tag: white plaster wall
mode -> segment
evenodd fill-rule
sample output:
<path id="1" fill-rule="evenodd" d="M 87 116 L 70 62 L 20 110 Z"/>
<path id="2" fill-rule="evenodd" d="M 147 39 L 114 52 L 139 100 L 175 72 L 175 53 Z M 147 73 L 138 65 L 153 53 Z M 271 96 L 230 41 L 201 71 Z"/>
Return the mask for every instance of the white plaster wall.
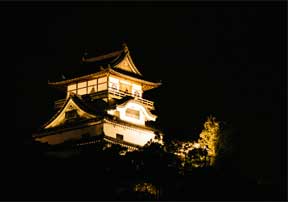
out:
<path id="1" fill-rule="evenodd" d="M 132 117 L 126 116 L 126 111 L 128 107 L 124 107 L 126 108 L 120 108 L 118 109 L 121 121 L 122 120 L 127 121 L 132 123 L 141 125 L 145 125 L 145 118 L 143 112 L 139 108 L 133 107 L 129 107 L 132 109 L 139 111 L 139 119 L 134 118 Z"/>
<path id="2" fill-rule="evenodd" d="M 102 134 L 103 126 L 103 125 L 101 122 L 100 124 L 89 126 L 86 127 L 73 130 L 60 132 L 52 135 L 37 138 L 35 139 L 43 143 L 47 142 L 51 145 L 63 143 L 64 141 L 72 139 L 80 139 L 82 135 L 87 133 L 91 136 L 96 136 Z"/>
<path id="3" fill-rule="evenodd" d="M 111 123 L 104 123 L 103 126 L 103 130 L 105 135 L 114 138 L 116 138 L 116 134 L 120 134 L 123 135 L 123 140 L 130 143 L 136 144 L 142 146 L 144 146 L 150 139 L 154 140 L 155 135 L 153 131 L 150 131 L 142 129 L 137 129 L 124 127 L 117 124 Z"/>

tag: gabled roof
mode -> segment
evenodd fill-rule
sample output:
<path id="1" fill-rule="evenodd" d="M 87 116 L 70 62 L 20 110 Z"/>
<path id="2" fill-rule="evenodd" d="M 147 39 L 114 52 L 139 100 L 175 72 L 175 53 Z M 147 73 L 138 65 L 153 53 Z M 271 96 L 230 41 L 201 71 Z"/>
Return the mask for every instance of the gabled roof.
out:
<path id="1" fill-rule="evenodd" d="M 145 105 L 138 101 L 134 99 L 129 99 L 131 100 L 128 100 L 121 104 L 117 105 L 116 109 L 128 108 L 127 107 L 127 105 L 132 103 L 137 105 L 140 106 L 145 115 L 147 119 L 147 120 L 151 120 L 156 121 L 154 120 L 158 117 L 157 116 L 151 113 L 149 109 L 147 109 L 147 107 Z"/>
<path id="2" fill-rule="evenodd" d="M 123 102 L 122 103 L 118 102 L 120 104 L 116 104 L 107 111 L 107 114 L 115 116 L 125 121 L 133 123 L 133 125 L 145 125 L 145 121 L 155 121 L 157 117 L 156 115 L 152 114 L 148 108 L 140 102 L 139 101 L 132 98 L 127 100 L 126 100 Z M 142 118 L 133 119 L 135 118 L 127 117 L 125 114 L 127 109 L 133 109 L 139 112 L 139 118 L 140 116 Z M 140 115 L 141 112 L 141 116 Z"/>
<path id="3" fill-rule="evenodd" d="M 45 130 L 50 128 L 54 128 L 61 125 L 65 125 L 65 112 L 71 110 L 76 109 L 78 110 L 79 118 L 84 119 L 95 119 L 95 118 L 103 116 L 103 112 L 106 106 L 102 105 L 100 108 L 99 100 L 96 104 L 96 102 L 92 102 L 87 99 L 84 97 L 78 95 L 72 94 L 66 101 L 62 107 L 62 108 L 58 110 L 56 114 L 47 122 L 41 127 L 41 130 Z M 104 109 L 99 109 L 102 107 Z"/>
<path id="4" fill-rule="evenodd" d="M 58 87 L 62 88 L 69 84 L 83 80 L 92 79 L 92 78 L 104 76 L 108 74 L 108 73 L 117 74 L 136 81 L 142 83 L 147 86 L 147 90 L 152 88 L 157 87 L 162 83 L 145 80 L 143 76 L 139 71 L 134 64 L 130 55 L 130 53 L 126 44 L 124 44 L 122 50 L 119 50 L 106 54 L 95 57 L 88 58 L 82 57 L 82 63 L 80 68 L 74 68 L 73 71 L 65 73 L 65 76 L 67 79 L 54 82 L 48 82 L 49 85 Z"/>
<path id="5" fill-rule="evenodd" d="M 102 65 L 114 63 L 120 58 L 124 51 L 123 50 L 119 50 L 117 51 L 116 51 L 106 54 L 90 58 L 87 58 L 83 56 L 81 59 L 82 59 L 82 62 L 91 63 L 96 63 L 96 61 L 99 65 L 102 64 Z"/>
<path id="6" fill-rule="evenodd" d="M 90 58 L 88 58 L 82 57 L 82 62 L 94 64 L 98 66 L 109 67 L 111 67 L 117 69 L 121 69 L 121 70 L 133 73 L 133 74 L 142 76 L 142 75 L 137 68 L 133 62 L 132 58 L 131 58 L 129 50 L 126 44 L 125 43 L 121 46 L 123 46 L 123 49 L 106 54 Z"/>
<path id="7" fill-rule="evenodd" d="M 121 77 L 129 79 L 133 81 L 138 82 L 142 84 L 142 87 L 143 91 L 149 90 L 160 86 L 163 83 L 159 82 L 154 82 L 142 79 L 141 78 L 141 77 L 134 76 L 130 74 L 130 75 L 126 72 L 124 72 L 118 69 L 109 69 L 110 74 L 116 75 Z"/>

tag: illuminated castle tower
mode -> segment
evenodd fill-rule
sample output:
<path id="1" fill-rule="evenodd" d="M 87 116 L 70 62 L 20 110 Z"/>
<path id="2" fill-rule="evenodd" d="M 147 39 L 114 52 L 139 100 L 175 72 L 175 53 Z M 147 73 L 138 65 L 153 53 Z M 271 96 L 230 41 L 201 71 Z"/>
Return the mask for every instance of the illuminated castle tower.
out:
<path id="1" fill-rule="evenodd" d="M 63 90 L 66 94 L 66 98 L 55 102 L 55 108 L 57 112 L 49 121 L 42 126 L 38 133 L 33 135 L 35 140 L 52 145 L 60 144 L 69 141 L 80 141 L 87 140 L 88 142 L 95 137 L 100 137 L 109 142 L 115 144 L 119 144 L 133 150 L 143 146 L 149 141 L 162 142 L 162 133 L 147 123 L 156 120 L 157 116 L 151 113 L 154 108 L 153 102 L 143 98 L 144 92 L 157 87 L 162 84 L 145 80 L 134 64 L 132 60 L 127 46 L 124 44 L 122 50 L 115 51 L 108 54 L 90 58 L 82 57 L 84 71 L 91 70 L 95 72 L 89 73 L 72 78 L 56 82 L 48 82 L 49 85 Z"/>

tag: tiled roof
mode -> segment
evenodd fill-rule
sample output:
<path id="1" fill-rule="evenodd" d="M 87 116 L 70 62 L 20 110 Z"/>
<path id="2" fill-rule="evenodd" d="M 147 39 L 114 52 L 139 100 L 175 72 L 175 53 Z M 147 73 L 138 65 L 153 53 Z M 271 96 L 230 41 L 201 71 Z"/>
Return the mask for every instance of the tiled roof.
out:
<path id="1" fill-rule="evenodd" d="M 86 75 L 92 74 L 100 71 L 109 67 L 112 67 L 122 61 L 128 52 L 123 50 L 118 50 L 113 52 L 112 52 L 101 55 L 94 57 L 87 58 L 83 57 L 81 58 L 80 65 L 77 67 L 73 68 L 73 71 L 67 72 L 64 74 L 66 78 L 64 79 L 70 79 L 80 77 Z"/>
<path id="2" fill-rule="evenodd" d="M 65 77 L 61 78 L 63 80 L 52 82 L 48 82 L 48 84 L 59 87 L 67 85 L 68 83 L 72 83 L 83 79 L 84 80 L 91 77 L 103 75 L 107 73 L 115 73 L 129 78 L 133 78 L 134 80 L 143 81 L 148 85 L 154 86 L 154 85 L 158 86 L 161 83 L 156 83 L 152 81 L 146 80 L 144 78 L 139 72 L 136 67 L 134 69 L 136 73 L 125 70 L 117 67 L 117 63 L 118 64 L 127 56 L 131 60 L 128 48 L 125 44 L 122 50 L 119 50 L 102 55 L 96 57 L 86 58 L 83 57 L 81 63 L 78 67 L 72 68 L 71 70 L 64 73 Z"/>
<path id="3" fill-rule="evenodd" d="M 73 97 L 73 101 L 83 110 L 88 113 L 93 114 L 97 116 L 103 116 L 106 108 L 108 107 L 107 103 L 101 99 L 97 99 L 92 101 L 90 95 L 89 97 L 89 93 L 88 95 L 81 95 L 83 96 L 78 95 L 74 95 Z"/>
<path id="4" fill-rule="evenodd" d="M 66 106 L 69 100 L 71 99 L 83 110 L 88 113 L 93 114 L 97 116 L 101 117 L 105 114 L 105 110 L 107 106 L 106 102 L 103 102 L 105 101 L 98 99 L 100 100 L 90 101 L 92 100 L 88 97 L 90 96 L 82 96 L 74 94 L 72 94 L 66 101 L 63 105 L 50 119 L 50 120 L 45 123 L 40 129 L 40 131 L 46 130 L 48 130 L 44 128 L 55 119 L 62 111 Z"/>
<path id="5" fill-rule="evenodd" d="M 38 133 L 36 133 L 32 136 L 44 136 L 52 134 L 56 132 L 56 131 L 58 132 L 62 131 L 75 130 L 77 128 L 88 127 L 86 126 L 88 125 L 86 124 L 96 122 L 94 123 L 98 124 L 100 123 L 102 119 L 98 118 L 88 119 L 81 119 L 74 122 L 68 122 L 64 124 L 60 125 L 56 127 L 45 129 L 43 128 L 38 131 Z"/>

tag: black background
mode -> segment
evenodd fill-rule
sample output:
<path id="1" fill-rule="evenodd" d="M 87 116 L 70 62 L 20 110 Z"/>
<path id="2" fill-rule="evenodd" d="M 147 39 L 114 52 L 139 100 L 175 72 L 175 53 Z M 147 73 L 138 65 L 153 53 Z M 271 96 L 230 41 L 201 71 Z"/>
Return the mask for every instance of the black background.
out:
<path id="1" fill-rule="evenodd" d="M 9 45 L 8 53 L 13 59 L 6 64 L 8 68 L 16 67 L 13 78 L 16 82 L 16 104 L 15 139 L 24 141 L 53 115 L 53 102 L 66 96 L 47 85 L 47 81 L 57 81 L 67 72 L 71 73 L 80 67 L 80 58 L 86 48 L 91 57 L 104 50 L 113 50 L 121 48 L 121 42 L 127 42 L 133 60 L 137 67 L 148 80 L 162 80 L 163 86 L 151 96 L 157 103 L 157 111 L 163 128 L 171 135 L 184 135 L 191 136 L 198 135 L 207 116 L 212 113 L 218 120 L 223 121 L 239 132 L 241 153 L 240 161 L 241 169 L 247 176 L 263 179 L 269 183 L 278 185 L 284 181 L 286 146 L 285 120 L 286 106 L 286 4 L 282 2 L 221 2 L 208 2 L 198 3 L 194 2 L 132 3 L 92 2 L 86 3 L 38 3 L 7 3 L 1 6 L 1 13 L 4 14 L 9 36 L 5 40 Z"/>

